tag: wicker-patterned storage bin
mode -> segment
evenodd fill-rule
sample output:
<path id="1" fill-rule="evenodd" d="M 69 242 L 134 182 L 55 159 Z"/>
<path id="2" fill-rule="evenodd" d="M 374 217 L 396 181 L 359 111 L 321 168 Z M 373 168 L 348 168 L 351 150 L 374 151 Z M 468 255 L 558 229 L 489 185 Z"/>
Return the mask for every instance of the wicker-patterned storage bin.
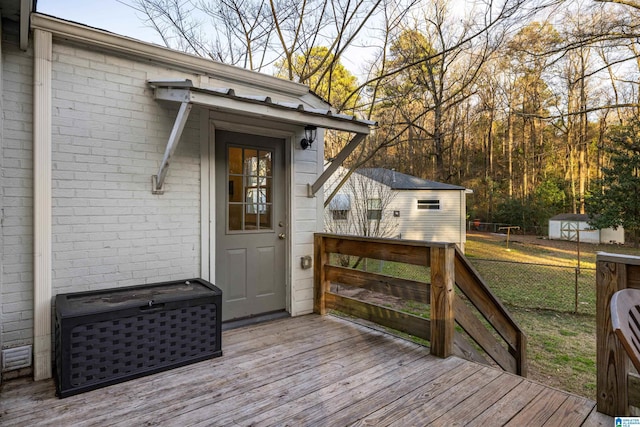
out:
<path id="1" fill-rule="evenodd" d="M 55 310 L 55 339 L 57 395 L 64 397 L 221 355 L 221 290 L 203 279 L 190 279 L 181 281 L 176 281 L 98 291 L 63 294 L 56 295 Z"/>

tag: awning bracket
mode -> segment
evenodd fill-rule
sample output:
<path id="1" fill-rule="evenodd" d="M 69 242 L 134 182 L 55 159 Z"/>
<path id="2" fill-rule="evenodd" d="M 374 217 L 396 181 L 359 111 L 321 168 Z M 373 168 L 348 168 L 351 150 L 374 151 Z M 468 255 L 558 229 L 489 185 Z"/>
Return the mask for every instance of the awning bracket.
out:
<path id="1" fill-rule="evenodd" d="M 308 184 L 307 195 L 309 198 L 313 198 L 318 191 L 343 163 L 346 159 L 362 141 L 367 135 L 362 133 L 357 133 L 351 140 L 337 155 L 334 160 L 316 180 L 313 184 Z"/>
<path id="2" fill-rule="evenodd" d="M 169 167 L 171 158 L 173 155 L 179 142 L 193 105 L 189 102 L 182 102 L 179 109 L 177 116 L 168 140 L 163 159 L 158 170 L 157 174 L 152 176 L 152 194 L 163 194 L 164 192 L 163 186 Z"/>

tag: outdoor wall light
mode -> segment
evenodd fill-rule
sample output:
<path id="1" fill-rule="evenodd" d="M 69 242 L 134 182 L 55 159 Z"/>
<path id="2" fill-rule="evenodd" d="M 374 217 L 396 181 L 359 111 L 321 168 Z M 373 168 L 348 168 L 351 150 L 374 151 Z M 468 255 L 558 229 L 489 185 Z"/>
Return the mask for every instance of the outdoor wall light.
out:
<path id="1" fill-rule="evenodd" d="M 317 127 L 312 125 L 309 125 L 305 126 L 305 138 L 302 139 L 300 143 L 303 150 L 304 150 L 310 147 L 315 140 L 317 135 Z"/>

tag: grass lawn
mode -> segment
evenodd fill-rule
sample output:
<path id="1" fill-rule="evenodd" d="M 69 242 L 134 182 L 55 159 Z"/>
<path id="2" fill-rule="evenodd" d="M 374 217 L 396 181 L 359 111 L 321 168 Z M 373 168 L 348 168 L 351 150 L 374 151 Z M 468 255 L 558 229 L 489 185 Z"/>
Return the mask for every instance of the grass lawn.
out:
<path id="1" fill-rule="evenodd" d="M 570 310 L 540 309 L 534 294 L 542 294 L 553 299 L 562 297 L 552 289 L 533 290 L 534 286 L 521 286 L 523 278 L 513 277 L 511 285 L 492 286 L 492 278 L 486 276 L 485 280 L 510 311 L 528 337 L 527 349 L 529 378 L 595 400 L 596 396 L 595 279 L 592 273 L 592 279 L 581 289 L 579 314 L 572 314 Z M 504 236 L 480 233 L 468 234 L 466 253 L 473 265 L 475 258 L 570 266 L 577 266 L 577 244 L 569 242 L 558 242 L 522 236 L 512 236 L 508 251 Z M 580 244 L 581 268 L 595 268 L 596 253 L 601 251 L 636 255 L 640 255 L 640 251 L 626 246 Z M 535 283 L 551 283 L 557 280 L 554 269 L 532 266 L 537 272 Z M 478 269 L 481 275 L 500 274 L 490 269 L 484 273 L 481 265 Z M 506 276 L 513 273 L 503 267 L 501 275 Z"/>

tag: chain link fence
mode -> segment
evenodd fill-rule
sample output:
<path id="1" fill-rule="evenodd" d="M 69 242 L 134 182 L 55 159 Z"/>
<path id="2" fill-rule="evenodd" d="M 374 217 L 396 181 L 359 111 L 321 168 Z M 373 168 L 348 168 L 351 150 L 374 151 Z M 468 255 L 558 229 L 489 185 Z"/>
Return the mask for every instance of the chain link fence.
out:
<path id="1" fill-rule="evenodd" d="M 506 227 L 512 227 L 511 234 L 522 234 L 526 229 L 526 233 L 541 236 L 548 236 L 549 230 L 548 225 L 541 226 L 537 226 L 529 224 L 526 227 L 522 226 L 518 226 L 518 230 L 513 230 L 514 224 L 487 222 L 482 222 L 476 219 L 467 221 L 467 231 L 489 232 L 494 233 L 506 234 Z"/>
<path id="2" fill-rule="evenodd" d="M 473 258 L 468 258 L 481 277 L 504 305 L 526 309 L 551 310 L 560 312 L 586 314 L 595 316 L 595 286 L 595 269 L 553 265 Z M 331 264 L 407 279 L 428 283 L 430 279 L 430 268 L 376 260 L 334 256 Z"/>
<path id="3" fill-rule="evenodd" d="M 526 263 L 472 258 L 468 259 L 494 293 L 504 304 L 527 309 L 537 309 L 593 315 L 595 316 L 596 304 L 596 271 L 592 268 L 581 268 L 546 264 Z"/>

